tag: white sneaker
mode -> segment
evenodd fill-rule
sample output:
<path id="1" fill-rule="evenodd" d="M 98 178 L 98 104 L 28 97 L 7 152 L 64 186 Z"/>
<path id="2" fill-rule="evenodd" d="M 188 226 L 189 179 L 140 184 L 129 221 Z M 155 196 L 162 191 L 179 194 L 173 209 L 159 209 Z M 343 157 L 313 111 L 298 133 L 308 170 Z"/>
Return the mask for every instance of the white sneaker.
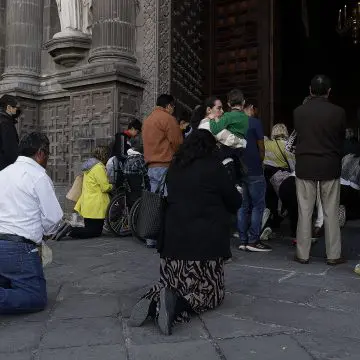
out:
<path id="1" fill-rule="evenodd" d="M 260 239 L 261 241 L 265 241 L 269 240 L 272 234 L 272 229 L 270 227 L 266 227 L 261 234 Z"/>
<path id="2" fill-rule="evenodd" d="M 262 230 L 265 226 L 271 214 L 270 209 L 266 208 L 263 213 L 262 222 L 261 228 Z"/>
<path id="3" fill-rule="evenodd" d="M 239 247 L 239 250 L 244 251 L 248 250 L 247 249 L 246 245 L 245 244 L 241 244 Z"/>

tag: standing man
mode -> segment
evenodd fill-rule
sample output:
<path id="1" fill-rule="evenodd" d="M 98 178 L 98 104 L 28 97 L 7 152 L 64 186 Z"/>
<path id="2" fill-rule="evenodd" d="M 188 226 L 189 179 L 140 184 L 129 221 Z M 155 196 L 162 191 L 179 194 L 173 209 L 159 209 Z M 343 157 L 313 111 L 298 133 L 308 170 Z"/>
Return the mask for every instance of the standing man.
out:
<path id="1" fill-rule="evenodd" d="M 23 139 L 20 144 L 20 155 L 15 163 L 0 172 L 0 306 L 0 314 L 32 312 L 43 310 L 47 303 L 46 283 L 37 246 L 41 245 L 43 236 L 55 233 L 58 224 L 63 217 L 63 213 L 56 197 L 52 182 L 45 171 L 49 154 L 49 139 L 42 133 L 32 133 Z"/>
<path id="2" fill-rule="evenodd" d="M 346 262 L 341 256 L 341 238 L 338 214 L 340 202 L 340 186 L 341 164 L 346 124 L 346 115 L 343 109 L 329 102 L 328 98 L 331 90 L 331 83 L 329 78 L 323 75 L 317 75 L 312 79 L 310 87 L 311 98 L 308 102 L 298 107 L 294 112 L 294 125 L 297 132 L 296 159 L 296 183 L 299 213 L 297 232 L 297 253 L 294 260 L 303 264 L 308 264 L 312 234 L 312 218 L 317 192 L 317 182 L 319 182 L 320 196 L 323 207 L 326 248 L 328 265 L 336 265 Z"/>
<path id="3" fill-rule="evenodd" d="M 148 166 L 148 173 L 152 192 L 154 192 L 165 179 L 165 174 L 175 153 L 183 141 L 183 136 L 179 125 L 176 119 L 173 115 L 175 108 L 175 101 L 172 95 L 163 94 L 158 97 L 156 107 L 150 115 L 144 120 L 142 132 L 145 160 Z M 156 241 L 147 239 L 147 247 L 156 247 Z"/>
<path id="4" fill-rule="evenodd" d="M 19 139 L 16 128 L 17 119 L 21 112 L 19 103 L 15 97 L 10 95 L 4 95 L 0 100 L 0 171 L 9 165 L 15 162 L 18 156 L 18 149 Z"/>
<path id="5" fill-rule="evenodd" d="M 243 93 L 239 90 L 233 90 L 228 95 L 228 101 L 231 111 L 243 111 L 248 117 L 248 127 L 245 138 L 247 142 L 246 148 L 242 151 L 245 165 L 247 172 L 242 184 L 243 194 L 243 199 L 242 206 L 238 213 L 238 227 L 240 238 L 239 250 L 254 252 L 268 252 L 273 249 L 261 241 L 260 236 L 265 206 L 266 183 L 263 170 L 263 161 L 265 156 L 264 135 L 263 128 L 260 120 L 254 117 L 255 113 L 255 109 L 251 105 L 244 109 L 245 100 Z"/>

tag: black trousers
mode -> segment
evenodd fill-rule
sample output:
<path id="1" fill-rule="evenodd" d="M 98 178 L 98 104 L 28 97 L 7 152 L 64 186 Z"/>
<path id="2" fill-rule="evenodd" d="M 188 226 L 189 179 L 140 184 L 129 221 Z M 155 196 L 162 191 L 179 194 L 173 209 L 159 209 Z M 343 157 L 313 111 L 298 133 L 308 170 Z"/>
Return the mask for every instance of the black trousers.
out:
<path id="1" fill-rule="evenodd" d="M 83 227 L 73 227 L 69 235 L 69 236 L 73 238 L 84 239 L 97 237 L 101 236 L 103 229 L 104 223 L 104 219 L 94 219 L 84 218 L 84 222 L 85 226 Z"/>
<path id="2" fill-rule="evenodd" d="M 290 223 L 291 236 L 296 237 L 297 224 L 298 220 L 298 204 L 296 192 L 296 184 L 294 175 L 290 177 L 283 181 L 279 189 L 279 197 L 284 207 L 288 212 Z"/>

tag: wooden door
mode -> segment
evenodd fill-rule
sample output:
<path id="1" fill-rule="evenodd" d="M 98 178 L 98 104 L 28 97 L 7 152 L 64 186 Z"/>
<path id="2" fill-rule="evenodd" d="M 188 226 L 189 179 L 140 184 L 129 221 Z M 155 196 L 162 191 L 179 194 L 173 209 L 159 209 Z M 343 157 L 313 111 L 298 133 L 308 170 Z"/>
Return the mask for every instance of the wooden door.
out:
<path id="1" fill-rule="evenodd" d="M 227 92 L 233 88 L 239 88 L 243 90 L 249 103 L 253 103 L 259 108 L 260 116 L 263 121 L 265 130 L 269 130 L 272 119 L 272 53 L 272 0 L 213 0 L 213 25 L 212 56 L 213 68 L 209 75 L 212 79 L 211 84 L 211 93 L 225 97 Z"/>

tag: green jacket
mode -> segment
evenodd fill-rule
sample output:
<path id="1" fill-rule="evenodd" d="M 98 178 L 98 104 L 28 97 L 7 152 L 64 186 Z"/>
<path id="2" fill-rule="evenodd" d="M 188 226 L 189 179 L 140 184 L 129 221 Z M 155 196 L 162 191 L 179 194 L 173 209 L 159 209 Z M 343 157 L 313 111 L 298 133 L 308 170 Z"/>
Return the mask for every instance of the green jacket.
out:
<path id="1" fill-rule="evenodd" d="M 249 126 L 249 118 L 244 112 L 238 111 L 230 111 L 232 112 L 227 112 L 220 118 L 218 122 L 214 121 L 210 121 L 210 129 L 213 135 L 216 135 L 225 129 L 229 130 L 233 135 L 240 137 L 245 137 Z"/>

